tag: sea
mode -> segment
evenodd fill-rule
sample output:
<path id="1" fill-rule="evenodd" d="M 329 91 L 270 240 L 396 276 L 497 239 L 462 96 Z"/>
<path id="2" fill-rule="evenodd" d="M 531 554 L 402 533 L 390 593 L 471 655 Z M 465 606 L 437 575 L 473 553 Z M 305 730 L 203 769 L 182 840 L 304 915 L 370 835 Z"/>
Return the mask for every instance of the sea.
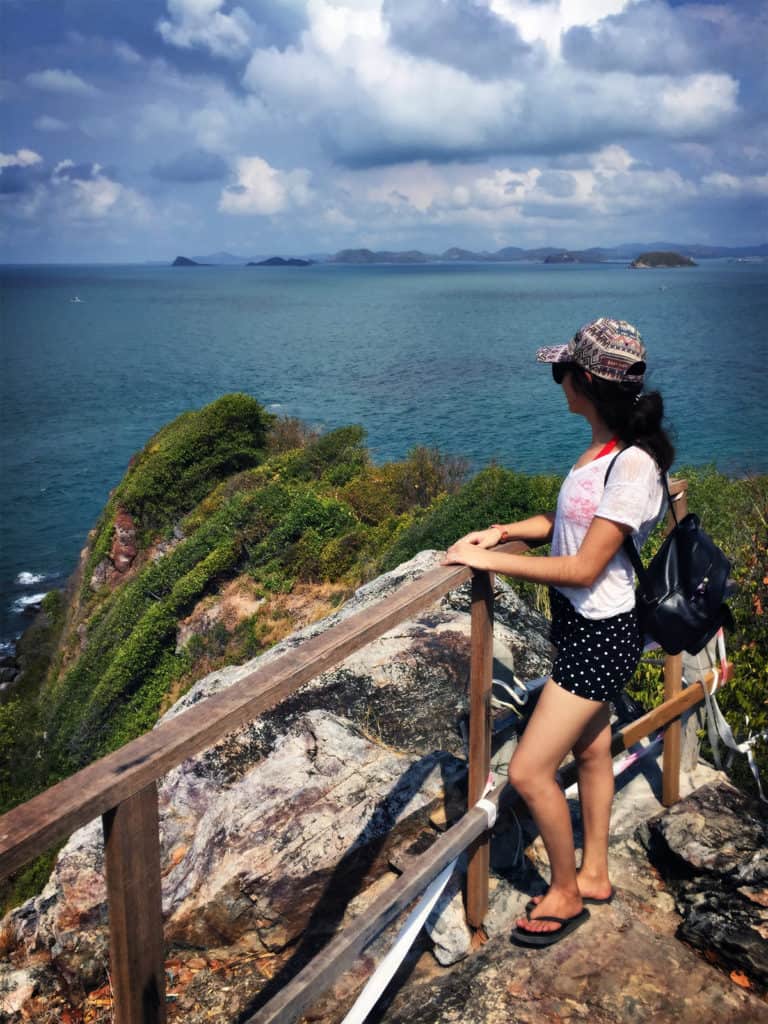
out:
<path id="1" fill-rule="evenodd" d="M 0 266 L 2 372 L 0 382 L 0 643 L 6 649 L 29 622 L 29 612 L 49 589 L 63 586 L 111 490 L 123 476 L 129 460 L 159 428 L 185 410 L 196 409 L 229 391 L 247 392 L 276 414 L 295 416 L 325 430 L 352 423 L 363 425 L 374 461 L 402 458 L 414 445 L 429 445 L 468 459 L 475 470 L 494 462 L 524 472 L 565 473 L 589 438 L 583 420 L 570 416 L 548 368 L 534 362 L 537 346 L 566 342 L 580 325 L 602 314 L 638 324 L 649 349 L 649 386 L 662 390 L 681 465 L 711 464 L 735 476 L 768 471 L 768 427 L 764 375 L 768 369 L 768 265 L 712 259 L 692 269 L 627 270 L 626 265 L 454 264 L 350 266 L 319 263 L 308 268 L 124 266 Z"/>

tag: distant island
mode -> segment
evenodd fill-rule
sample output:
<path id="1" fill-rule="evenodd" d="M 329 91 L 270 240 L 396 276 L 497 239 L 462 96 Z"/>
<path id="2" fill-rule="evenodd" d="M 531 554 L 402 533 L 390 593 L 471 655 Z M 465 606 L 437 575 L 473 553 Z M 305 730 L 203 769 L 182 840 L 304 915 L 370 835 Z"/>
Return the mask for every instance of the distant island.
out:
<path id="1" fill-rule="evenodd" d="M 202 263 L 183 256 L 178 256 L 173 262 L 172 266 L 177 267 L 207 266 L 208 264 Z"/>
<path id="2" fill-rule="evenodd" d="M 417 250 L 399 251 L 373 251 L 363 248 L 358 249 L 344 249 L 329 258 L 329 262 L 335 263 L 354 264 L 396 263 L 401 264 L 424 263 L 432 261 L 436 258 Z"/>
<path id="3" fill-rule="evenodd" d="M 219 262 L 215 261 L 205 262 L 178 255 L 172 263 L 172 267 L 225 266 L 240 266 L 244 265 L 250 267 L 260 266 L 281 267 L 304 267 L 312 265 L 315 261 L 310 259 L 286 258 L 275 256 L 259 261 L 240 261 L 235 257 L 231 257 L 227 254 L 222 254 L 226 259 Z"/>
<path id="4" fill-rule="evenodd" d="M 240 257 L 227 252 L 217 252 L 193 259 L 183 256 L 177 257 L 172 266 L 275 266 L 302 267 L 317 263 L 360 266 L 380 264 L 397 265 L 534 262 L 551 265 L 604 264 L 630 264 L 635 268 L 695 266 L 694 259 L 724 258 L 762 262 L 768 261 L 768 244 L 732 247 L 659 241 L 640 243 L 627 243 L 611 247 L 592 247 L 584 249 L 567 249 L 562 247 L 544 246 L 527 249 L 516 246 L 507 246 L 495 251 L 474 251 L 455 245 L 439 253 L 417 250 L 373 250 L 361 247 L 343 249 L 334 254 L 314 252 L 305 253 L 302 257 L 285 258 L 278 256 L 263 258 L 259 255 Z"/>
<path id="5" fill-rule="evenodd" d="M 653 251 L 640 254 L 629 266 L 634 269 L 666 268 L 681 267 L 694 267 L 698 265 L 694 260 L 689 257 L 676 252 L 664 251 Z"/>
<path id="6" fill-rule="evenodd" d="M 282 267 L 304 267 L 312 265 L 314 261 L 309 259 L 291 258 L 287 259 L 277 256 L 256 262 L 252 260 L 245 265 L 250 267 L 257 266 Z"/>
<path id="7" fill-rule="evenodd" d="M 647 266 L 686 266 L 695 265 L 692 260 L 676 253 L 659 251 L 640 253 L 640 246 L 606 249 L 597 247 L 583 250 L 570 250 L 548 247 L 529 249 L 506 247 L 495 252 L 475 252 L 454 246 L 440 254 L 431 254 L 418 250 L 396 251 L 374 251 L 364 248 L 342 250 L 327 258 L 329 263 L 353 265 L 388 264 L 414 264 L 456 262 L 472 262 L 495 263 L 529 261 L 553 265 L 564 264 L 592 264 L 624 262 L 631 258 L 659 260 Z"/>

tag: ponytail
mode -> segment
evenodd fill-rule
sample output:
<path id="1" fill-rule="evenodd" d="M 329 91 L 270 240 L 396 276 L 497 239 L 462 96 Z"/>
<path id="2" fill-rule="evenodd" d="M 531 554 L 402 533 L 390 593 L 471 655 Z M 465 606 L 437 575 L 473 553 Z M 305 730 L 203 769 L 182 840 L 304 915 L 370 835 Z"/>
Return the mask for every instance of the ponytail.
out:
<path id="1" fill-rule="evenodd" d="M 595 377 L 588 381 L 584 369 L 574 364 L 572 368 L 572 380 L 575 388 L 591 400 L 602 420 L 626 446 L 633 445 L 643 448 L 653 457 L 662 472 L 667 472 L 674 461 L 674 447 L 663 425 L 664 407 L 661 394 L 657 391 L 646 393 L 641 392 L 642 385 L 614 382 Z"/>

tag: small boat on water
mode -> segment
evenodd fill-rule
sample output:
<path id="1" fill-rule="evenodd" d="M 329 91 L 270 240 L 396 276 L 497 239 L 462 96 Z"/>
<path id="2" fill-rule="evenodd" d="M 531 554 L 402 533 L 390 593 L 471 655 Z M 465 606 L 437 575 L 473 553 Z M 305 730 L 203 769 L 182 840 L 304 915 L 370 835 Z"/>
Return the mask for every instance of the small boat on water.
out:
<path id="1" fill-rule="evenodd" d="M 77 295 L 69 300 L 72 303 L 82 303 L 83 299 L 82 301 Z"/>

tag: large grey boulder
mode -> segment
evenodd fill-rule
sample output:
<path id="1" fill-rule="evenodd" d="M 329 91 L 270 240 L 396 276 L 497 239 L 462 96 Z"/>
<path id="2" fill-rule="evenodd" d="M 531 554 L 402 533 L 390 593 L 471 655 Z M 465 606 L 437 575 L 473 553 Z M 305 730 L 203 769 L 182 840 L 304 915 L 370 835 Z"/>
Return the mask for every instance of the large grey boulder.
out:
<path id="1" fill-rule="evenodd" d="M 465 584 L 413 619 L 405 621 L 302 688 L 213 751 L 212 759 L 223 758 L 236 773 L 238 762 L 249 765 L 267 754 L 292 722 L 309 708 L 321 708 L 350 719 L 382 742 L 415 753 L 428 753 L 438 748 L 460 755 L 464 752 L 458 724 L 467 710 L 470 642 L 470 585 Z M 199 701 L 231 685 L 253 669 L 267 665 L 310 638 L 368 608 L 440 563 L 441 552 L 425 551 L 360 588 L 344 606 L 330 616 L 292 634 L 264 654 L 242 665 L 215 672 L 198 681 L 165 717 L 170 718 Z M 547 619 L 527 605 L 507 582 L 498 577 L 495 600 L 494 653 L 500 667 L 508 671 L 511 664 L 522 679 L 535 678 L 547 672 L 552 661 Z"/>

